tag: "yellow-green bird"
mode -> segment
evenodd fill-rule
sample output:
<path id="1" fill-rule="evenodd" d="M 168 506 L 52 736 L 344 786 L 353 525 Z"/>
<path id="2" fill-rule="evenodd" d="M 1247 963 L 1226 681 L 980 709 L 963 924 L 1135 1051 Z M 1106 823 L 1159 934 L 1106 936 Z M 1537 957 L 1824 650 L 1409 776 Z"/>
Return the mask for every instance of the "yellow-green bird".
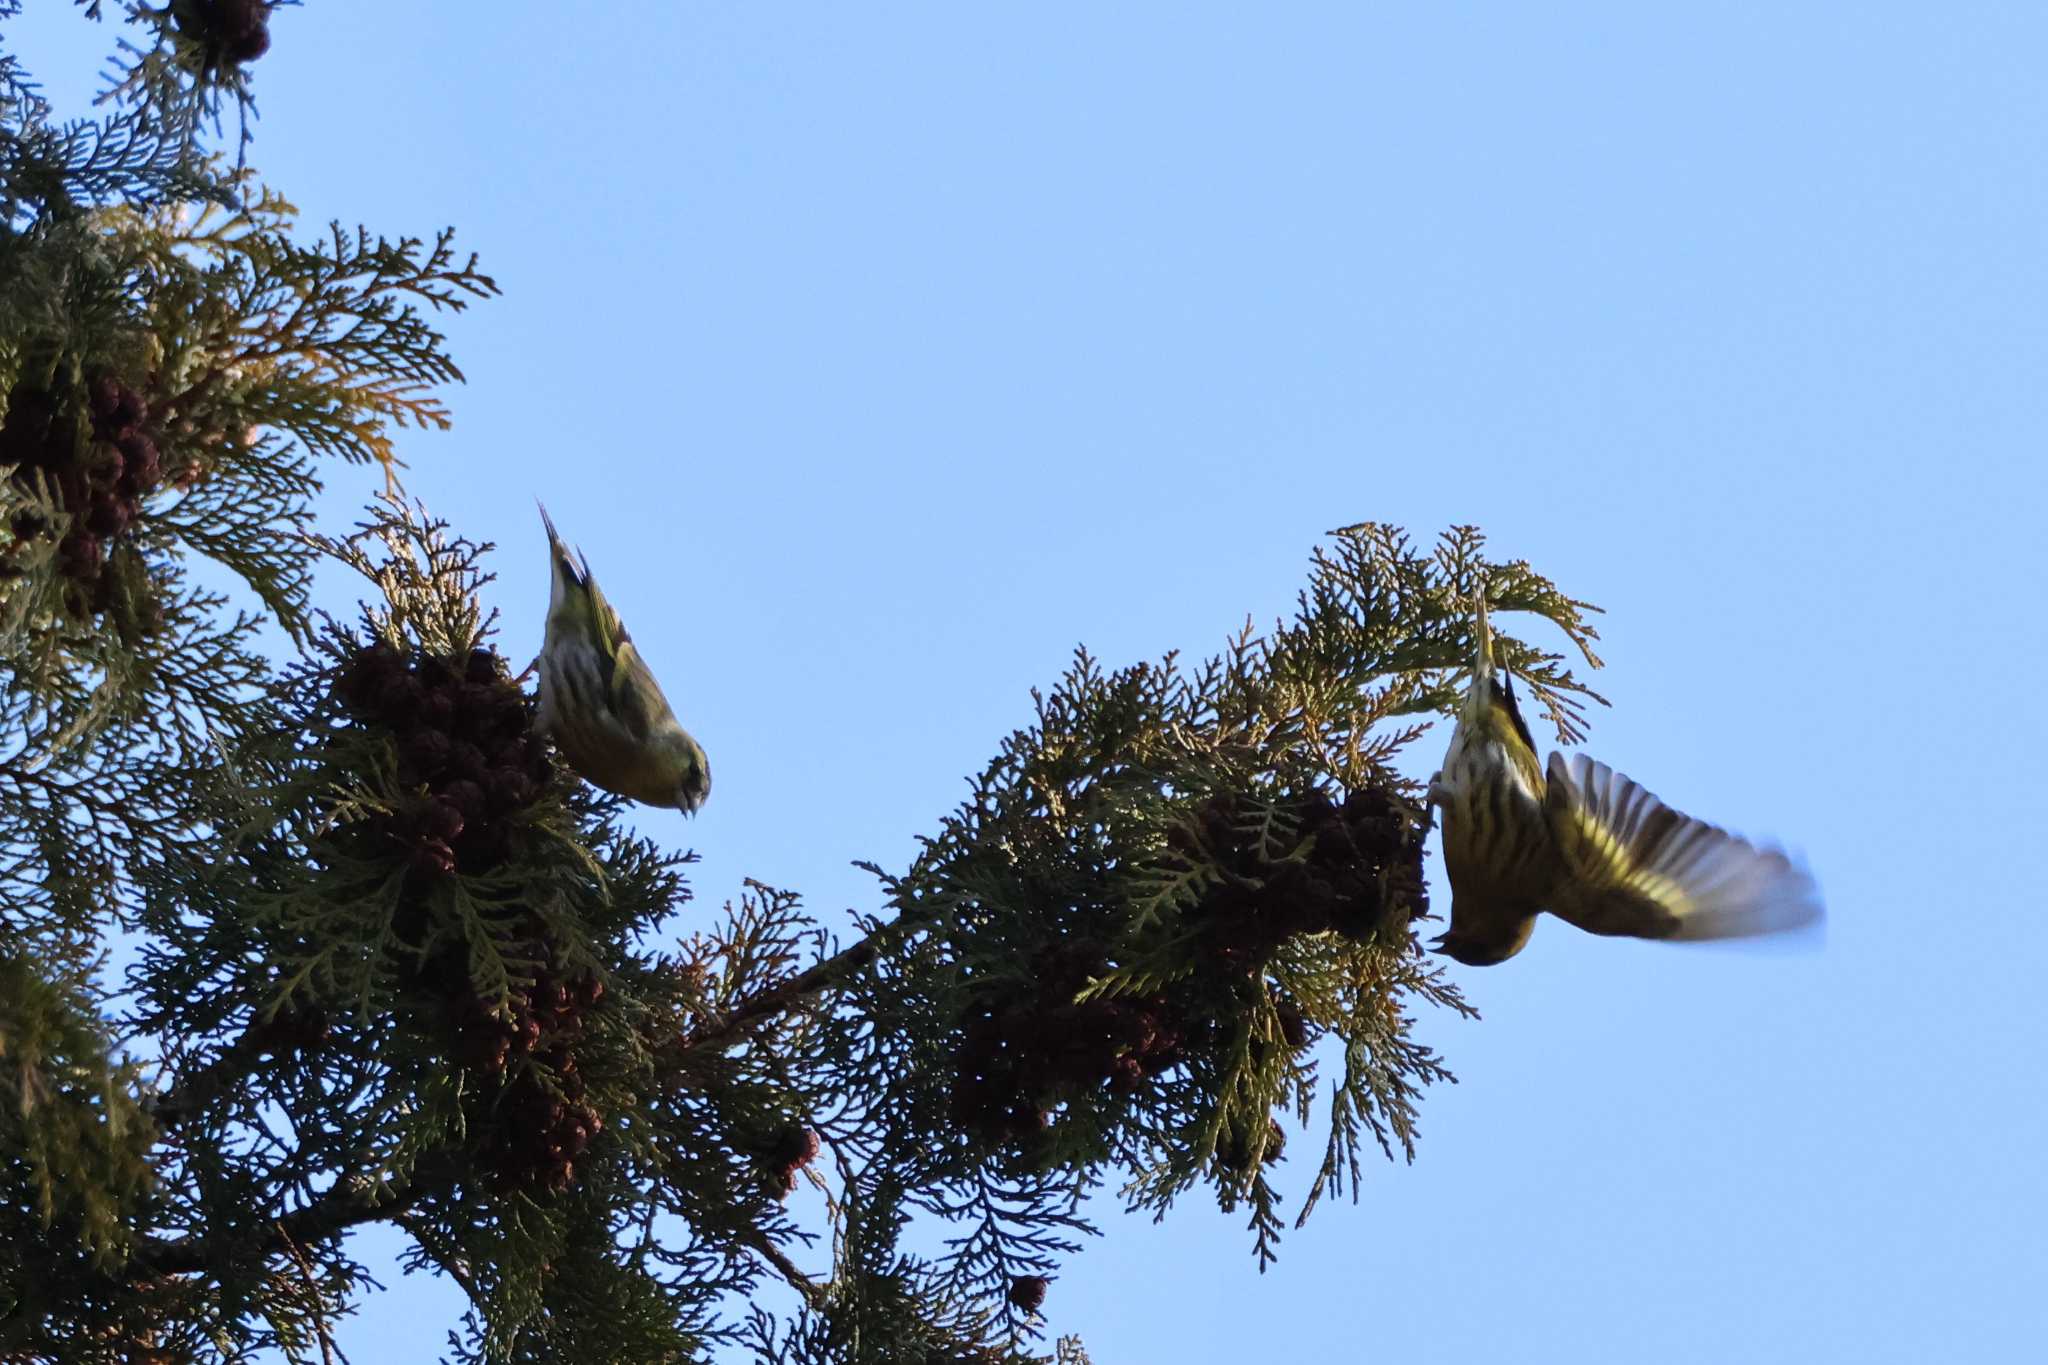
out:
<path id="1" fill-rule="evenodd" d="M 573 770 L 598 787 L 649 805 L 673 807 L 693 815 L 708 798 L 712 781 L 703 748 L 684 730 L 618 616 L 597 585 L 583 556 L 570 554 L 543 506 L 541 512 L 550 547 L 551 597 L 539 665 L 539 720 Z"/>
<path id="2" fill-rule="evenodd" d="M 1817 889 L 1808 874 L 1777 849 L 1763 849 L 1671 809 L 1626 777 L 1585 756 L 1552 752 L 1546 769 L 1539 769 L 1535 745 L 1504 671 L 1496 678 L 1484 594 L 1477 607 L 1474 674 L 1441 771 L 1431 780 L 1427 802 L 1442 812 L 1442 847 L 1453 894 L 1449 928 L 1435 948 L 1469 965 L 1491 965 L 1511 958 L 1525 946 L 1543 910 L 1592 933 L 1646 938 L 1705 939 L 1761 934 L 1807 925 L 1822 914 Z"/>

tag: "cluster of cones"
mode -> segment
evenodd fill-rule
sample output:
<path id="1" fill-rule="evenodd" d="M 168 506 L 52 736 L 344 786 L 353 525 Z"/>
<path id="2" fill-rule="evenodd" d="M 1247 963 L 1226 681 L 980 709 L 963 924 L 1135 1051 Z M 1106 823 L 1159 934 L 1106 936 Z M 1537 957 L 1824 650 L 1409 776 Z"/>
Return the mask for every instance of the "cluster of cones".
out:
<path id="1" fill-rule="evenodd" d="M 1168 840 L 1178 858 L 1205 861 L 1220 872 L 1183 921 L 1194 930 L 1194 969 L 1156 992 L 1075 999 L 1113 967 L 1103 944 L 1080 940 L 1052 944 L 1040 953 L 1026 979 L 1002 979 L 974 996 L 963 1015 L 951 1099 L 953 1119 L 986 1144 L 1030 1144 L 1048 1130 L 1057 1106 L 1102 1089 L 1128 1095 L 1219 1035 L 1219 1015 L 1236 1007 L 1245 977 L 1261 972 L 1281 943 L 1292 935 L 1334 932 L 1363 943 L 1385 936 L 1426 912 L 1421 825 L 1414 811 L 1388 790 L 1367 786 L 1338 800 L 1319 792 L 1295 807 L 1297 835 L 1282 848 L 1266 839 L 1267 821 L 1243 818 L 1234 800 L 1215 797 Z M 1243 1170 L 1256 1152 L 1267 1162 L 1279 1155 L 1278 1128 L 1263 1135 L 1235 1134 L 1218 1153 L 1225 1165 Z M 1308 1046 L 1310 1029 L 1298 1010 L 1279 1005 L 1282 1040 L 1293 1050 Z"/>
<path id="2" fill-rule="evenodd" d="M 420 978 L 438 998 L 454 1037 L 454 1056 L 468 1071 L 499 1082 L 481 1092 L 490 1120 L 471 1127 L 479 1135 L 478 1154 L 497 1191 L 540 1190 L 559 1194 L 573 1182 L 576 1162 L 604 1126 L 604 1115 L 588 1098 L 576 1051 L 587 1012 L 605 997 L 604 981 L 595 974 L 568 975 L 544 967 L 530 984 L 515 988 L 501 1009 L 477 995 L 463 949 L 456 947 L 438 953 Z M 545 950 L 545 936 L 538 922 L 527 925 L 535 955 Z"/>
<path id="3" fill-rule="evenodd" d="M 491 1175 L 492 1186 L 501 1193 L 527 1188 L 557 1193 L 567 1190 L 574 1179 L 576 1162 L 604 1125 L 604 1116 L 586 1097 L 586 1087 L 570 1047 L 559 1041 L 535 1057 L 547 1070 L 522 1069 L 493 1102 L 491 1121 L 482 1128 L 479 1155 Z"/>
<path id="4" fill-rule="evenodd" d="M 478 1073 L 502 1076 L 518 1062 L 532 1058 L 558 1073 L 575 1068 L 568 1046 L 581 1034 L 583 1014 L 603 998 L 603 980 L 592 974 L 570 981 L 543 971 L 532 985 L 514 989 L 505 1010 L 494 1009 L 468 988 L 467 973 L 459 952 L 450 955 L 433 976 L 449 983 L 449 1015 L 457 1037 L 457 1056 L 464 1066 Z"/>
<path id="5" fill-rule="evenodd" d="M 478 1154 L 497 1191 L 538 1190 L 559 1194 L 574 1181 L 575 1164 L 604 1125 L 604 1113 L 589 1101 L 575 1046 L 583 1034 L 585 1014 L 606 995 L 603 980 L 594 974 L 568 976 L 551 969 L 541 969 L 531 984 L 513 989 L 505 1008 L 495 1008 L 478 995 L 469 975 L 465 952 L 456 947 L 439 953 L 421 979 L 432 984 L 454 1035 L 454 1057 L 471 1072 L 498 1080 L 498 1087 L 482 1091 L 490 1121 L 471 1127 L 479 1135 Z M 536 952 L 546 947 L 540 925 L 528 925 Z"/>
<path id="6" fill-rule="evenodd" d="M 263 0 L 173 0 L 172 13 L 179 32 L 204 48 L 210 66 L 239 65 L 254 61 L 267 53 L 271 42 L 268 27 L 270 4 Z"/>
<path id="7" fill-rule="evenodd" d="M 107 570 L 111 551 L 141 516 L 143 499 L 163 482 L 162 460 L 143 394 L 113 375 L 100 374 L 87 385 L 88 401 L 84 414 L 73 413 L 47 389 L 20 383 L 10 392 L 4 424 L 0 424 L 0 464 L 14 465 L 14 480 L 30 488 L 40 479 L 70 520 L 57 543 L 57 567 L 84 594 L 83 605 L 96 613 L 107 610 L 118 587 Z M 33 512 L 22 512 L 10 527 L 16 544 L 58 534 L 58 528 Z"/>
<path id="8" fill-rule="evenodd" d="M 1168 845 L 1182 859 L 1205 859 L 1222 873 L 1189 916 L 1202 925 L 1203 952 L 1211 965 L 1223 972 L 1257 971 L 1289 936 L 1333 931 L 1357 942 L 1370 942 L 1427 913 L 1422 823 L 1412 808 L 1381 786 L 1353 789 L 1341 802 L 1317 792 L 1297 807 L 1300 846 L 1279 849 L 1266 842 L 1263 821 L 1245 820 L 1229 797 L 1214 798 L 1199 809 L 1193 826 L 1174 830 Z"/>
<path id="9" fill-rule="evenodd" d="M 335 692 L 358 721 L 393 737 L 399 786 L 417 795 L 382 821 L 366 822 L 364 838 L 403 857 L 407 870 L 405 894 L 394 926 L 402 940 L 419 945 L 425 938 L 436 886 L 456 876 L 492 874 L 514 854 L 522 826 L 519 816 L 539 798 L 551 768 L 544 743 L 532 727 L 532 706 L 495 652 L 477 648 L 461 659 L 400 650 L 380 641 L 358 650 L 336 673 Z M 476 1126 L 480 1154 L 496 1188 L 562 1191 L 573 1181 L 576 1162 L 603 1126 L 603 1114 L 589 1102 L 575 1051 L 586 1013 L 604 997 L 604 982 L 595 974 L 569 974 L 545 965 L 502 1004 L 478 995 L 460 944 L 441 948 L 418 971 L 420 987 L 438 1000 L 453 1036 L 455 1057 L 470 1071 L 499 1080 L 498 1089 L 484 1092 L 491 1121 Z M 544 923 L 529 915 L 513 956 L 546 964 L 555 961 Z"/>
<path id="10" fill-rule="evenodd" d="M 951 1100 L 954 1120 L 987 1142 L 1028 1140 L 1046 1131 L 1054 1105 L 1105 1086 L 1121 1094 L 1133 1091 L 1145 1080 L 1182 1062 L 1189 1041 L 1187 1021 L 1166 994 L 1126 995 L 1075 1002 L 1075 994 L 1110 969 L 1107 953 L 1101 944 L 1083 941 L 1052 945 L 1038 954 L 1029 983 L 1009 983 L 973 1001 L 966 1014 Z"/>
<path id="11" fill-rule="evenodd" d="M 455 874 L 485 872 L 500 866 L 509 854 L 517 823 L 511 818 L 535 801 L 550 771 L 545 745 L 532 730 L 529 700 L 509 678 L 501 656 L 480 648 L 459 661 L 416 652 L 411 657 L 380 641 L 359 651 L 340 671 L 335 691 L 358 718 L 387 729 L 395 739 L 400 786 L 423 793 L 409 809 L 396 813 L 380 833 L 407 853 L 413 875 L 423 886 Z"/>

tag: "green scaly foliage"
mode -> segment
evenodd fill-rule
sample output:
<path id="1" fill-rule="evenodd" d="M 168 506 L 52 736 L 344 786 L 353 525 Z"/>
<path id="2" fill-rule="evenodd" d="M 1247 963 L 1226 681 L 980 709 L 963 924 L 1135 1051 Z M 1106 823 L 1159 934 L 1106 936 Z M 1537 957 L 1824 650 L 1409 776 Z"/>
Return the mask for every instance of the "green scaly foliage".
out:
<path id="1" fill-rule="evenodd" d="M 1260 1266 L 1327 1195 L 1359 1194 L 1370 1154 L 1412 1158 L 1424 1091 L 1451 1073 L 1414 1032 L 1422 1011 L 1472 1012 L 1421 945 L 1423 819 L 1408 746 L 1458 703 L 1472 654 L 1470 599 L 1548 619 L 1592 667 L 1590 608 L 1459 527 L 1423 548 L 1383 524 L 1332 532 L 1290 619 L 1233 634 L 1214 657 L 1108 667 L 1082 651 L 905 869 L 876 873 L 878 905 L 842 944 L 787 890 L 752 883 L 684 934 L 691 861 L 629 831 L 620 806 L 559 766 L 495 641 L 487 547 L 467 541 L 392 490 L 350 535 L 317 535 L 309 500 L 336 461 L 397 471 L 400 433 L 448 423 L 438 392 L 459 377 L 434 317 L 496 290 L 447 234 L 390 240 L 338 225 L 302 240 L 291 207 L 246 169 L 250 61 L 267 45 L 270 8 L 217 0 L 134 6 L 102 118 L 59 125 L 14 57 L 0 49 L 0 934 L 0 1359 L 42 1362 L 330 1359 L 337 1325 L 375 1291 L 348 1234 L 376 1222 L 404 1233 L 406 1266 L 452 1279 L 471 1304 L 446 1346 L 453 1361 L 1087 1361 L 1078 1340 L 1042 1341 L 1047 1288 L 1093 1233 L 1083 1202 L 1103 1188 L 1156 1218 L 1199 1189 L 1244 1216 Z M 1495 647 L 1564 741 L 1580 737 L 1588 692 L 1564 658 L 1502 635 Z M 349 621 L 310 613 L 306 589 L 321 566 L 361 582 L 367 604 Z M 243 135 L 233 166 L 204 146 L 232 111 Z M 281 624 L 292 655 L 274 667 L 256 648 L 263 621 Z M 125 989 L 104 968 L 117 930 L 135 947 Z M 786 1200 L 823 1195 L 823 1228 L 806 1227 Z"/>
<path id="2" fill-rule="evenodd" d="M 1246 628 L 1219 655 L 1187 669 L 1174 656 L 1109 672 L 1085 652 L 975 781 L 969 798 L 905 873 L 881 878 L 892 916 L 860 924 L 890 946 L 848 976 L 829 1090 L 866 1097 L 840 1141 L 850 1185 L 881 1206 L 940 1218 L 956 1230 L 943 1257 L 903 1257 L 893 1273 L 927 1302 L 992 1304 L 998 1332 L 1026 1338 L 1035 1324 L 1005 1296 L 1017 1278 L 1050 1275 L 1092 1230 L 1078 1214 L 1084 1196 L 1116 1172 L 1129 1207 L 1158 1214 L 1200 1184 L 1226 1208 L 1248 1207 L 1256 1254 L 1270 1260 L 1285 1222 L 1271 1165 L 1285 1136 L 1273 1115 L 1310 1125 L 1322 1090 L 1324 1141 L 1300 1193 L 1297 1223 L 1327 1191 L 1360 1190 L 1364 1148 L 1412 1158 L 1421 1089 L 1450 1073 L 1411 1033 L 1419 1006 L 1472 1013 L 1410 928 L 1421 912 L 1419 789 L 1393 765 L 1433 715 L 1454 710 L 1472 657 L 1470 595 L 1485 581 L 1500 612 L 1530 611 L 1557 623 L 1592 663 L 1585 610 L 1523 564 L 1487 562 L 1478 532 L 1458 527 L 1423 554 L 1393 527 L 1366 525 L 1342 530 L 1316 558 L 1294 619 L 1261 636 Z M 1127 1066 L 1083 1085 L 1074 1070 L 1021 1099 L 1031 1112 L 1010 1129 L 961 1121 L 976 1014 L 989 1000 L 1034 1002 L 1005 1016 L 1029 1024 L 1000 1042 L 1011 1079 L 1047 1033 L 1073 1028 L 1100 1061 L 1105 1026 L 1124 1058 L 1144 1052 L 1127 1015 L 1089 1018 L 1074 1011 L 1150 996 L 1152 1015 L 1182 1035 L 1160 1069 Z M 1356 792 L 1396 829 L 1377 895 L 1348 925 L 1289 918 L 1318 894 L 1309 868 L 1320 834 L 1304 834 L 1304 815 Z M 1558 657 L 1504 636 L 1497 647 L 1563 738 L 1578 735 L 1586 691 Z M 1078 977 L 1060 959 L 1078 948 L 1089 969 Z M 1248 849 L 1264 876 L 1243 871 Z"/>
<path id="3" fill-rule="evenodd" d="M 254 644 L 260 618 L 195 580 L 194 560 L 212 560 L 238 577 L 274 621 L 302 630 L 312 549 L 302 536 L 321 458 L 391 460 L 389 427 L 446 421 L 430 386 L 457 376 L 424 310 L 458 306 L 494 287 L 448 245 L 340 234 L 306 245 L 293 239 L 290 207 L 197 151 L 201 123 L 247 95 L 246 72 L 206 57 L 204 36 L 170 8 L 132 14 L 144 35 L 102 116 L 60 124 L 15 55 L 0 49 L 0 701 L 0 950 L 10 981 L 0 1018 L 0 1090 L 16 1098 L 5 1161 L 7 1208 L 33 1212 L 54 1257 L 92 1266 L 133 1247 L 151 1184 L 141 1163 L 153 1131 L 130 1053 L 155 1049 L 113 1027 L 104 963 L 111 933 L 137 924 L 138 877 L 194 840 L 195 774 L 239 728 L 268 671 Z M 0 1309 L 0 1352 L 19 1341 L 22 1321 Z"/>

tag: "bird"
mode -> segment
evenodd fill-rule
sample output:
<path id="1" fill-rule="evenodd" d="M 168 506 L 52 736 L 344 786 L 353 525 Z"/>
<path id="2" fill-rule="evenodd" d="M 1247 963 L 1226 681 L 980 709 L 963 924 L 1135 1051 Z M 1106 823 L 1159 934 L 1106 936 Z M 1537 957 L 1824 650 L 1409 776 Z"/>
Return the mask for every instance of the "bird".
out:
<path id="1" fill-rule="evenodd" d="M 543 505 L 539 508 L 550 545 L 551 596 L 538 666 L 539 722 L 574 771 L 600 788 L 651 806 L 676 808 L 693 816 L 707 800 L 712 781 L 705 751 L 682 726 L 622 622 L 598 586 L 583 555 L 570 553 Z"/>
<path id="2" fill-rule="evenodd" d="M 1477 595 L 1474 673 L 1442 766 L 1427 788 L 1426 810 L 1442 812 L 1442 850 L 1453 894 L 1449 927 L 1433 948 L 1469 966 L 1503 963 L 1524 948 L 1542 911 L 1594 934 L 1656 939 L 1714 939 L 1772 933 L 1812 924 L 1823 914 L 1818 889 L 1808 872 L 1777 848 L 1763 848 L 1670 808 L 1634 781 L 1582 753 L 1553 752 L 1543 768 L 1505 668 L 1496 676 L 1484 591 Z"/>

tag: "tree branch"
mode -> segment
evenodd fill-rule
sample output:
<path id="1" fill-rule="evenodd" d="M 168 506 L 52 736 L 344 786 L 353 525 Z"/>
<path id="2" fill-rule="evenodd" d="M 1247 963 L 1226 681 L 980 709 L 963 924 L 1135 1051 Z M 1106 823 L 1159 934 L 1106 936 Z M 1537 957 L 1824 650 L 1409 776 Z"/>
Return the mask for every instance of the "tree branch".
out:
<path id="1" fill-rule="evenodd" d="M 312 1265 L 298 1245 L 292 1241 L 281 1224 L 276 1224 L 277 1230 L 284 1240 L 284 1246 L 298 1267 L 309 1296 L 310 1315 L 318 1340 L 324 1365 L 335 1365 L 339 1353 L 322 1309 L 320 1289 Z"/>
<path id="2" fill-rule="evenodd" d="M 761 1023 L 838 984 L 844 976 L 868 964 L 888 947 L 931 920 L 929 913 L 905 911 L 855 944 L 741 1002 L 729 1012 L 679 1036 L 672 1049 L 680 1054 L 706 1047 L 722 1049 L 744 1040 Z"/>
<path id="3" fill-rule="evenodd" d="M 361 1223 L 395 1218 L 429 1195 L 451 1185 L 460 1171 L 456 1162 L 445 1158 L 428 1170 L 417 1169 L 404 1185 L 385 1188 L 385 1198 L 376 1198 L 377 1190 L 344 1193 L 339 1185 L 312 1203 L 271 1223 L 272 1233 L 254 1243 L 237 1247 L 237 1254 L 266 1258 L 308 1244 L 316 1244 Z M 129 1279 L 194 1273 L 214 1267 L 217 1248 L 209 1238 L 197 1235 L 173 1241 L 146 1240 L 126 1268 Z"/>
<path id="4" fill-rule="evenodd" d="M 757 1226 L 752 1226 L 740 1234 L 740 1240 L 775 1269 L 798 1291 L 810 1308 L 817 1309 L 822 1307 L 826 1298 L 826 1291 L 806 1274 Z"/>

